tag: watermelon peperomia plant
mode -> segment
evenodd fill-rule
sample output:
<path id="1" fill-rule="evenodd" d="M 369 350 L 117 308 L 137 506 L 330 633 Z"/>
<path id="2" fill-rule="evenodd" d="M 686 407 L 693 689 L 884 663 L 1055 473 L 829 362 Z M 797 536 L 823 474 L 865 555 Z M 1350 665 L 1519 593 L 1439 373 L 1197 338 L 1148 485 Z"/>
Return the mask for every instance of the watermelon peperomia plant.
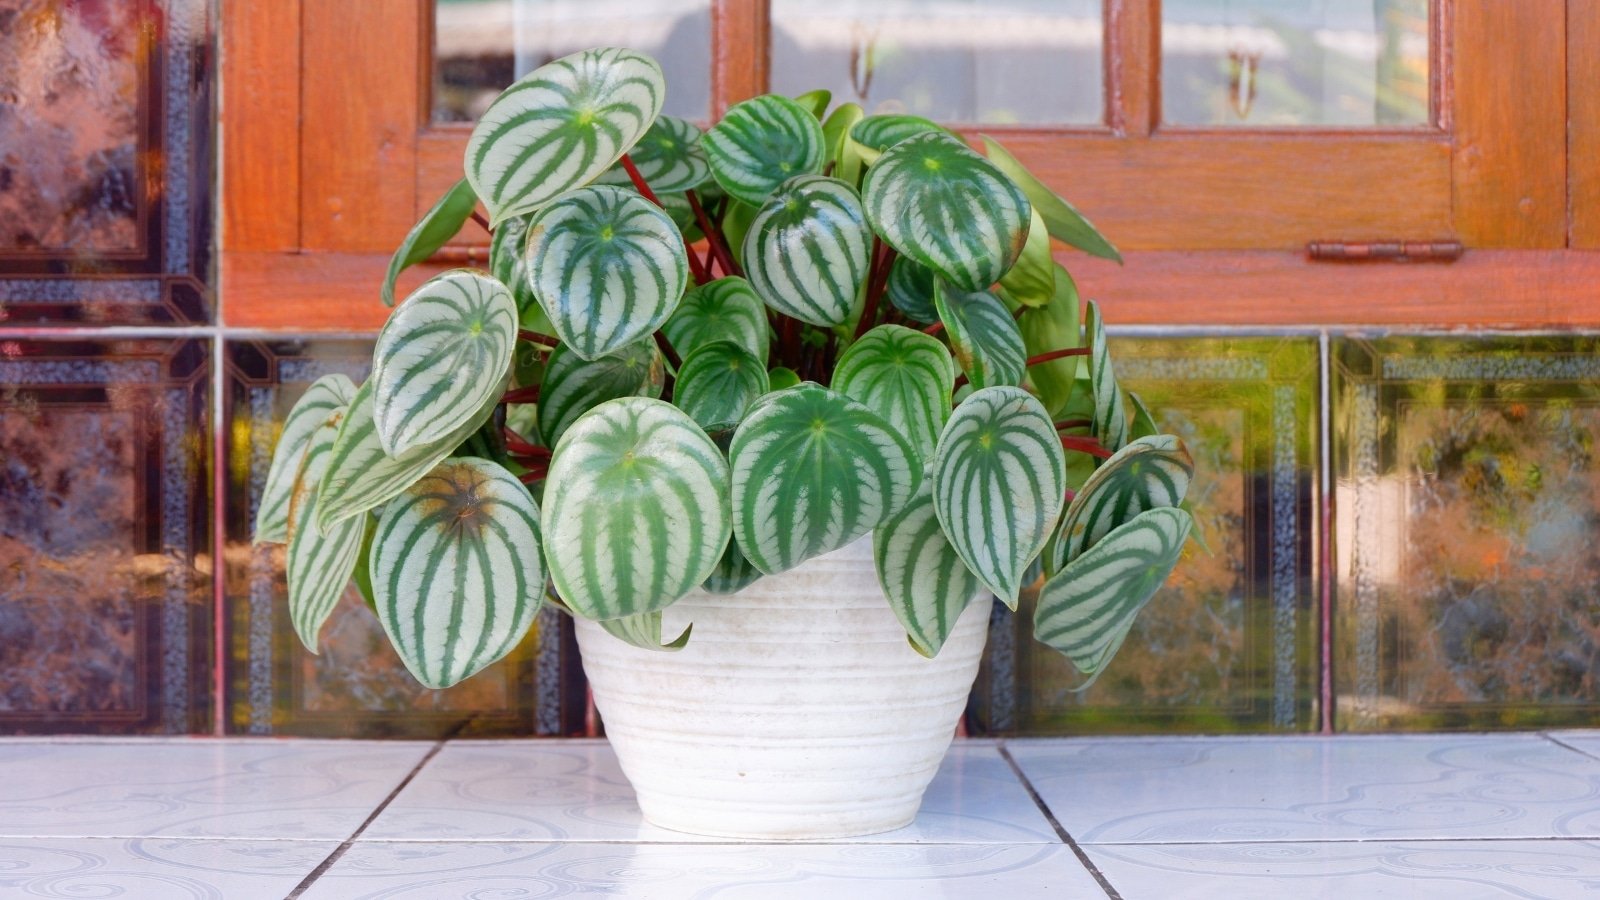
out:
<path id="1" fill-rule="evenodd" d="M 884 597 L 919 653 L 937 654 L 963 608 L 982 589 L 1015 608 L 1021 588 L 1041 577 L 1036 634 L 1093 680 L 1124 639 L 1133 619 L 1174 567 L 1192 522 L 1181 505 L 1193 467 L 1187 453 L 1114 378 L 1099 309 L 1090 301 L 1083 322 L 1074 280 L 1051 256 L 1051 237 L 1105 259 L 1120 257 L 1094 227 L 990 138 L 987 158 L 935 123 L 909 115 L 871 115 L 848 102 L 826 114 L 829 95 L 761 96 L 736 105 L 709 131 L 659 113 L 665 88 L 658 63 L 628 49 L 594 49 L 545 64 L 502 92 L 471 133 L 463 179 L 415 226 L 395 255 L 382 294 L 392 304 L 395 279 L 474 219 L 491 231 L 490 272 L 456 269 L 427 281 L 393 312 L 376 342 L 371 377 L 359 387 L 337 374 L 313 383 L 285 421 L 258 513 L 256 540 L 287 542 L 291 619 L 308 648 L 353 576 L 409 670 L 428 687 L 453 685 L 503 656 L 522 638 L 547 594 L 570 613 L 599 621 L 620 638 L 656 650 L 682 647 L 688 634 L 662 645 L 660 611 L 696 588 L 729 593 L 870 534 Z"/>

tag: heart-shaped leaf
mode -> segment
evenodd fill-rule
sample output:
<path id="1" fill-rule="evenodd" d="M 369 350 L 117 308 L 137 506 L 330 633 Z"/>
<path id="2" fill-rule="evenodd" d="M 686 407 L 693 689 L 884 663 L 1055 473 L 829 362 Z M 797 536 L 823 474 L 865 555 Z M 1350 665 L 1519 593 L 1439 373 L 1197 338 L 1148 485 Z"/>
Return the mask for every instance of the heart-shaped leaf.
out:
<path id="1" fill-rule="evenodd" d="M 701 346 L 683 360 L 674 388 L 674 403 L 708 432 L 730 429 L 740 421 L 752 403 L 770 390 L 768 375 L 760 360 L 743 348 L 732 342 L 720 341 Z"/>
<path id="2" fill-rule="evenodd" d="M 629 396 L 658 396 L 663 382 L 664 364 L 656 347 L 650 342 L 638 341 L 593 360 L 585 360 L 565 344 L 558 345 L 550 355 L 540 389 L 538 409 L 538 432 L 549 447 L 555 446 L 566 431 L 582 414 L 606 401 Z"/>
<path id="3" fill-rule="evenodd" d="M 931 120 L 918 116 L 906 114 L 878 114 L 865 117 L 851 129 L 850 135 L 858 143 L 880 153 L 908 138 L 927 133 L 949 134 L 947 130 Z"/>
<path id="4" fill-rule="evenodd" d="M 736 539 L 730 539 L 727 548 L 712 573 L 702 585 L 703 589 L 714 594 L 733 594 L 763 577 L 763 573 L 754 567 L 739 548 Z"/>
<path id="5" fill-rule="evenodd" d="M 936 656 L 951 633 L 961 613 L 982 587 L 947 539 L 938 520 L 932 496 L 932 479 L 928 477 L 915 497 L 902 511 L 891 517 L 873 533 L 874 558 L 879 581 L 892 610 L 905 629 L 911 646 L 927 658 Z"/>
<path id="6" fill-rule="evenodd" d="M 1049 571 L 1059 571 L 1112 531 L 1146 510 L 1164 507 L 1177 507 L 1182 503 L 1193 474 L 1193 462 L 1181 440 L 1172 435 L 1155 435 L 1133 441 L 1114 454 L 1095 470 L 1078 491 L 1068 508 L 1052 546 L 1046 554 Z"/>
<path id="7" fill-rule="evenodd" d="M 942 282 L 935 289 L 936 306 L 940 319 L 945 325 L 956 361 L 971 383 L 978 388 L 1000 385 L 1020 386 L 1025 373 L 1026 353 L 1022 336 L 1017 323 L 1002 301 L 988 291 L 962 291 Z"/>
<path id="8" fill-rule="evenodd" d="M 1066 487 L 1064 454 L 1052 422 L 1037 399 L 1019 388 L 1002 386 L 977 390 L 956 408 L 942 432 L 932 465 L 934 509 L 952 546 L 974 575 L 1014 610 L 1024 573 L 1047 541 L 1061 511 Z"/>
<path id="9" fill-rule="evenodd" d="M 480 671 L 513 650 L 528 631 L 543 600 L 545 577 L 540 548 L 539 509 L 525 487 L 504 468 L 484 458 L 460 457 L 444 461 L 385 507 L 373 539 L 370 560 L 377 616 L 401 660 L 420 683 L 431 689 L 445 689 Z"/>
<path id="10" fill-rule="evenodd" d="M 364 518 L 349 518 L 326 530 L 317 526 L 318 489 L 330 469 L 335 436 L 343 413 L 335 411 L 311 434 L 296 480 L 290 504 L 287 560 L 288 606 L 292 625 L 306 648 L 313 653 L 318 653 L 318 634 L 350 581 L 355 569 L 364 531 Z"/>
<path id="11" fill-rule="evenodd" d="M 1046 306 L 1024 308 L 1017 319 L 1018 329 L 1023 339 L 1024 353 L 1030 358 L 1054 351 L 1079 347 L 1081 336 L 1078 293 L 1074 281 L 1065 269 L 1055 265 L 1055 296 Z M 1070 398 L 1081 366 L 1081 357 L 1069 356 L 1034 364 L 1027 369 L 1027 377 L 1046 409 L 1053 417 L 1057 417 Z"/>
<path id="12" fill-rule="evenodd" d="M 596 186 L 569 192 L 543 208 L 531 221 L 525 258 L 534 293 L 550 318 L 558 336 L 583 358 L 591 360 L 650 334 L 666 321 L 677 305 L 688 280 L 688 264 L 680 232 L 663 210 L 631 191 L 609 186 Z"/>
<path id="13" fill-rule="evenodd" d="M 972 291 L 987 289 L 1011 267 L 1024 245 L 1030 216 L 1028 200 L 1004 174 L 949 133 L 924 133 L 893 144 L 868 171 L 863 189 L 867 218 L 878 235 L 899 253 L 931 269 L 961 289 Z"/>
<path id="14" fill-rule="evenodd" d="M 469 182 L 464 179 L 455 184 L 410 230 L 392 256 L 380 292 L 381 301 L 387 306 L 393 306 L 395 285 L 401 272 L 406 268 L 428 259 L 457 233 L 472 214 L 478 198 Z"/>
<path id="15" fill-rule="evenodd" d="M 729 109 L 722 120 L 705 133 L 702 142 L 714 179 L 732 197 L 754 207 L 760 207 L 769 195 L 784 182 L 798 175 L 820 173 L 824 164 L 824 150 L 821 126 L 816 117 L 794 100 L 775 94 L 767 94 L 738 103 Z"/>
<path id="16" fill-rule="evenodd" d="M 662 331 L 680 358 L 685 358 L 700 346 L 717 341 L 731 341 L 751 352 L 765 365 L 771 341 L 767 323 L 767 314 L 761 300 L 743 278 L 729 276 L 690 288 L 673 314 L 662 327 Z"/>
<path id="17" fill-rule="evenodd" d="M 656 120 L 666 88 L 660 66 L 648 56 L 620 48 L 595 48 L 564 57 L 536 68 L 502 92 L 480 118 L 469 139 L 465 156 L 466 177 L 490 212 L 492 225 L 509 217 L 533 211 L 560 194 L 593 181 L 633 147 Z"/>
<path id="18" fill-rule="evenodd" d="M 1030 211 L 1031 222 L 1023 249 L 1015 263 L 1000 279 L 1000 288 L 1016 303 L 1029 307 L 1040 307 L 1050 303 L 1056 292 L 1055 278 L 1058 266 L 1052 256 L 1049 235 L 1036 209 Z"/>
<path id="19" fill-rule="evenodd" d="M 1096 303 L 1089 300 L 1085 324 L 1086 342 L 1091 351 L 1089 358 L 1089 374 L 1094 403 L 1092 432 L 1104 447 L 1114 452 L 1122 448 L 1128 441 L 1128 422 L 1123 398 L 1114 374 L 1103 321 Z"/>
<path id="20" fill-rule="evenodd" d="M 887 285 L 887 295 L 892 304 L 909 318 L 919 323 L 930 324 L 939 321 L 934 297 L 936 276 L 933 271 L 902 256 L 896 256 L 892 263 Z"/>
<path id="21" fill-rule="evenodd" d="M 515 303 L 506 288 L 495 280 L 467 270 L 453 270 L 428 281 L 391 314 L 376 341 L 370 380 L 379 439 L 386 453 L 396 457 L 435 443 L 459 430 L 497 390 L 510 367 L 517 328 Z"/>
<path id="22" fill-rule="evenodd" d="M 1040 593 L 1034 621 L 1036 638 L 1066 656 L 1079 671 L 1090 677 L 1075 690 L 1084 690 L 1093 683 L 1122 644 L 1134 620 L 1176 566 L 1193 519 L 1183 510 L 1166 507 L 1147 510 L 1115 529 L 1047 581 Z"/>
<path id="23" fill-rule="evenodd" d="M 628 154 L 648 186 L 665 202 L 668 194 L 674 195 L 697 188 L 710 177 L 710 169 L 700 145 L 701 130 L 689 120 L 670 116 L 660 116 Z M 621 165 L 608 169 L 596 183 L 625 187 L 633 186 L 631 177 Z"/>
<path id="24" fill-rule="evenodd" d="M 323 376 L 311 384 L 292 407 L 283 424 L 260 498 L 254 529 L 254 542 L 287 542 L 290 499 L 311 437 L 335 413 L 349 405 L 357 389 L 347 376 L 335 373 Z"/>
<path id="25" fill-rule="evenodd" d="M 850 317 L 862 284 L 866 280 L 872 239 L 861 203 L 853 188 L 838 180 L 821 176 L 800 176 L 786 181 L 760 209 L 744 239 L 744 264 L 751 285 L 767 305 L 785 314 L 823 328 L 839 324 Z"/>
<path id="26" fill-rule="evenodd" d="M 689 641 L 692 625 L 687 626 L 681 634 L 671 642 L 662 642 L 662 614 L 659 610 L 635 615 L 602 620 L 598 624 L 608 633 L 636 647 L 648 650 L 670 652 L 682 649 Z"/>
<path id="27" fill-rule="evenodd" d="M 982 136 L 989 159 L 1018 186 L 1037 210 L 1052 236 L 1091 255 L 1120 262 L 1121 256 L 1114 246 L 1073 206 L 1042 183 L 996 141 L 987 136 Z"/>
<path id="28" fill-rule="evenodd" d="M 833 389 L 864 404 L 910 441 L 920 464 L 931 459 L 941 430 L 950 413 L 950 399 L 954 386 L 955 368 L 948 351 L 936 338 L 898 325 L 886 324 L 870 329 L 839 358 L 832 381 Z"/>
<path id="29" fill-rule="evenodd" d="M 664 608 L 707 579 L 723 555 L 730 534 L 728 467 L 720 450 L 687 415 L 665 401 L 634 397 L 607 401 L 580 417 L 556 446 L 546 481 L 542 523 L 549 569 L 559 596 L 577 613 L 595 621 L 636 615 Z"/>
<path id="30" fill-rule="evenodd" d="M 730 450 L 735 539 L 750 562 L 768 575 L 786 571 L 813 557 L 843 546 L 874 529 L 909 502 L 922 478 L 911 442 L 863 404 L 809 382 L 766 395 L 748 414 L 735 433 Z"/>

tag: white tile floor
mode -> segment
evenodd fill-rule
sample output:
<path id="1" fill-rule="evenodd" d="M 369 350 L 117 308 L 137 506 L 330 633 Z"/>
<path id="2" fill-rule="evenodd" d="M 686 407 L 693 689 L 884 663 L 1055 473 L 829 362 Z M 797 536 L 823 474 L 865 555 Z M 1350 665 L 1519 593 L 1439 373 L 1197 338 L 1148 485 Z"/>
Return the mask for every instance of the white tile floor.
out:
<path id="1" fill-rule="evenodd" d="M 1508 735 L 967 741 L 953 747 L 914 825 L 897 832 L 850 841 L 768 844 L 705 840 L 644 825 L 608 746 L 596 741 L 417 742 L 0 740 L 0 897 L 251 898 L 401 898 L 609 896 L 632 898 L 871 898 L 1274 898 L 1600 898 L 1600 737 L 1600 731 Z"/>

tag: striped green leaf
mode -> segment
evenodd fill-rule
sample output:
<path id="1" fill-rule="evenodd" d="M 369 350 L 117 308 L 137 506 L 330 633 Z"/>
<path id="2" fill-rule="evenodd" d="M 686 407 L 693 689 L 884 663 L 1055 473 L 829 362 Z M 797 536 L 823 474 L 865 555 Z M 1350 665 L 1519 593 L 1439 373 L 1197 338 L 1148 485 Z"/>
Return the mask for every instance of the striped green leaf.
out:
<path id="1" fill-rule="evenodd" d="M 1068 508 L 1052 546 L 1047 554 L 1050 572 L 1059 571 L 1117 527 L 1148 509 L 1179 506 L 1183 501 L 1193 474 L 1193 462 L 1181 440 L 1172 435 L 1155 435 L 1133 441 L 1114 454 L 1095 470 L 1078 491 Z"/>
<path id="2" fill-rule="evenodd" d="M 356 391 L 354 384 L 344 374 L 330 374 L 319 378 L 308 387 L 288 413 L 277 441 L 269 470 L 261 494 L 254 527 L 254 542 L 287 542 L 290 502 L 295 482 L 311 438 L 333 413 L 340 411 L 350 403 Z"/>
<path id="3" fill-rule="evenodd" d="M 680 635 L 670 642 L 662 642 L 662 614 L 659 610 L 645 613 L 600 621 L 601 627 L 610 634 L 640 649 L 670 652 L 679 650 L 687 645 L 692 629 L 692 624 L 686 627 Z"/>
<path id="4" fill-rule="evenodd" d="M 1034 621 L 1036 638 L 1066 656 L 1089 679 L 1075 690 L 1085 690 L 1098 678 L 1124 640 L 1134 620 L 1176 566 L 1183 545 L 1193 523 L 1189 514 L 1183 510 L 1165 507 L 1148 510 L 1115 529 L 1046 582 L 1040 593 Z"/>
<path id="5" fill-rule="evenodd" d="M 940 437 L 932 465 L 934 509 L 954 549 L 975 576 L 1014 610 L 1025 570 L 1044 546 L 1061 512 L 1066 486 L 1065 458 L 1053 424 L 1038 400 L 1019 388 L 1002 386 L 977 390 L 954 410 Z"/>
<path id="6" fill-rule="evenodd" d="M 865 405 L 810 382 L 766 395 L 748 414 L 735 433 L 730 450 L 735 540 L 751 563 L 768 575 L 786 571 L 813 557 L 834 550 L 873 530 L 909 503 L 922 478 L 911 442 Z"/>
<path id="7" fill-rule="evenodd" d="M 456 432 L 496 393 L 510 368 L 517 327 L 515 303 L 506 288 L 495 279 L 462 269 L 446 272 L 424 284 L 390 315 L 375 344 L 371 377 L 373 405 L 380 443 L 390 456 L 401 456 L 417 448 L 431 445 Z"/>
<path id="8" fill-rule="evenodd" d="M 700 145 L 701 131 L 695 124 L 685 119 L 664 115 L 659 117 L 629 153 L 630 158 L 649 187 L 665 202 L 667 194 L 676 194 L 697 188 L 710 177 L 710 169 Z M 607 170 L 596 183 L 627 187 L 632 185 L 631 176 L 619 165 Z"/>
<path id="9" fill-rule="evenodd" d="M 1121 262 L 1121 256 L 1115 247 L 1072 205 L 1041 182 L 995 140 L 983 135 L 986 151 L 991 162 L 1017 185 L 1040 214 L 1051 236 L 1095 256 Z"/>
<path id="10" fill-rule="evenodd" d="M 771 340 L 764 305 L 746 280 L 730 276 L 690 288 L 673 314 L 662 327 L 662 331 L 680 358 L 685 358 L 700 346 L 717 341 L 731 341 L 751 352 L 766 365 Z"/>
<path id="11" fill-rule="evenodd" d="M 563 435 L 582 414 L 608 400 L 631 396 L 658 396 L 665 365 L 652 342 L 638 341 L 593 360 L 585 360 L 565 344 L 558 345 L 549 357 L 541 386 L 537 415 L 538 431 L 547 446 L 554 447 Z"/>
<path id="12" fill-rule="evenodd" d="M 710 576 L 724 552 L 730 533 L 728 467 L 720 450 L 686 414 L 663 401 L 634 397 L 607 401 L 580 417 L 555 448 L 546 485 L 542 522 L 548 563 L 557 592 L 571 609 L 589 619 L 602 620 L 645 613 L 668 606 Z"/>
<path id="13" fill-rule="evenodd" d="M 949 134 L 947 130 L 931 120 L 918 116 L 906 114 L 876 114 L 864 118 L 851 129 L 850 136 L 858 143 L 880 153 L 902 141 L 915 136 L 928 133 Z"/>
<path id="14" fill-rule="evenodd" d="M 744 264 L 750 284 L 767 305 L 780 312 L 820 327 L 839 325 L 850 317 L 859 291 L 867 276 L 872 237 L 856 190 L 837 179 L 807 175 L 787 180 L 760 209 L 744 239 Z"/>
<path id="15" fill-rule="evenodd" d="M 1030 213 L 1028 201 L 1013 183 L 990 163 L 949 133 L 927 133 L 904 139 L 887 150 L 868 171 L 863 188 L 867 217 L 877 234 L 899 253 L 929 268 L 963 290 L 987 289 L 1013 265 L 1025 242 Z"/>
<path id="16" fill-rule="evenodd" d="M 1085 340 L 1091 351 L 1088 366 L 1094 406 L 1092 432 L 1106 448 L 1114 452 L 1122 448 L 1128 441 L 1128 422 L 1123 398 L 1114 374 L 1103 319 L 1095 302 L 1088 300 L 1085 321 Z"/>
<path id="17" fill-rule="evenodd" d="M 832 175 L 852 185 L 858 184 L 864 161 L 855 150 L 850 134 L 855 124 L 863 119 L 865 112 L 861 106 L 855 103 L 845 103 L 834 110 L 823 122 L 823 130 L 826 161 L 833 163 Z"/>
<path id="18" fill-rule="evenodd" d="M 672 314 L 688 281 L 688 264 L 680 232 L 665 212 L 633 191 L 607 186 L 577 189 L 556 199 L 533 216 L 525 255 L 533 290 L 549 317 L 558 336 L 584 359 L 594 359 L 654 332 Z"/>
<path id="19" fill-rule="evenodd" d="M 674 403 L 704 429 L 709 432 L 729 430 L 740 421 L 752 403 L 770 390 L 768 375 L 761 361 L 748 351 L 732 342 L 720 341 L 701 346 L 683 360 L 674 388 Z"/>
<path id="20" fill-rule="evenodd" d="M 896 256 L 892 263 L 887 285 L 887 295 L 892 305 L 914 321 L 925 324 L 933 324 L 939 320 L 934 297 L 936 276 L 933 271 L 902 256 Z"/>
<path id="21" fill-rule="evenodd" d="M 1025 373 L 1026 353 L 1022 336 L 1017 323 L 1002 301 L 989 291 L 963 291 L 941 281 L 935 288 L 936 309 L 946 328 L 956 362 L 974 387 L 981 388 L 998 385 L 1021 385 Z"/>
<path id="22" fill-rule="evenodd" d="M 467 178 L 489 211 L 492 225 L 512 216 L 532 212 L 564 192 L 591 182 L 633 147 L 657 119 L 666 89 L 659 64 L 647 56 L 619 48 L 597 48 L 570 55 L 536 68 L 502 92 L 480 118 L 469 139 L 464 162 Z"/>
<path id="23" fill-rule="evenodd" d="M 831 388 L 864 404 L 910 441 L 919 465 L 931 459 L 941 430 L 950 413 L 950 399 L 954 385 L 955 367 L 948 351 L 936 338 L 898 325 L 886 324 L 869 330 L 838 359 Z"/>
<path id="24" fill-rule="evenodd" d="M 530 215 L 507 218 L 495 228 L 491 238 L 489 260 L 491 275 L 509 289 L 517 308 L 519 327 L 553 337 L 555 332 L 547 316 L 534 295 L 524 259 L 523 249 Z"/>
<path id="25" fill-rule="evenodd" d="M 1059 350 L 1079 347 L 1081 338 L 1079 298 L 1074 280 L 1065 269 L 1055 264 L 1055 295 L 1046 306 L 1024 308 L 1017 319 L 1018 329 L 1023 339 L 1024 353 L 1029 358 Z M 1070 398 L 1081 367 L 1081 357 L 1070 356 L 1028 366 L 1027 380 L 1052 417 L 1058 417 Z"/>
<path id="26" fill-rule="evenodd" d="M 292 624 L 305 647 L 312 653 L 317 653 L 319 632 L 342 595 L 354 572 L 364 532 L 364 518 L 351 518 L 325 529 L 317 527 L 318 487 L 329 473 L 333 457 L 332 449 L 343 413 L 336 411 L 311 435 L 298 473 L 290 505 L 287 559 L 288 605 Z"/>
<path id="27" fill-rule="evenodd" d="M 430 689 L 446 689 L 483 669 L 513 650 L 529 630 L 544 596 L 545 575 L 540 550 L 539 508 L 525 487 L 505 469 L 488 459 L 460 457 L 441 463 L 385 507 L 371 545 L 370 562 L 377 616 L 402 661 L 419 682 Z"/>
<path id="28" fill-rule="evenodd" d="M 1056 271 L 1058 267 L 1052 256 L 1050 238 L 1037 210 L 1030 211 L 1030 224 L 1023 249 L 1015 263 L 1000 279 L 1000 288 L 1016 303 L 1032 308 L 1045 306 L 1051 302 L 1056 292 Z"/>
<path id="29" fill-rule="evenodd" d="M 470 217 L 477 202 L 477 197 L 468 181 L 464 179 L 455 184 L 410 230 L 392 256 L 379 294 L 384 305 L 392 307 L 395 302 L 394 289 L 400 273 L 406 268 L 421 262 L 431 256 L 456 234 Z"/>
<path id="30" fill-rule="evenodd" d="M 733 594 L 763 577 L 763 573 L 754 567 L 739 548 L 736 539 L 730 539 L 724 554 L 711 574 L 702 585 L 703 589 L 714 594 Z"/>
<path id="31" fill-rule="evenodd" d="M 875 530 L 873 538 L 874 558 L 879 581 L 892 610 L 905 629 L 911 646 L 927 658 L 936 656 L 953 629 L 957 619 L 982 586 L 951 545 L 938 520 L 932 496 L 932 479 L 927 478 L 911 503 Z"/>
<path id="32" fill-rule="evenodd" d="M 733 105 L 719 122 L 705 133 L 702 142 L 714 179 L 732 197 L 757 208 L 784 182 L 798 175 L 820 173 L 825 162 L 821 123 L 809 111 L 793 100 L 776 94 L 767 94 Z"/>

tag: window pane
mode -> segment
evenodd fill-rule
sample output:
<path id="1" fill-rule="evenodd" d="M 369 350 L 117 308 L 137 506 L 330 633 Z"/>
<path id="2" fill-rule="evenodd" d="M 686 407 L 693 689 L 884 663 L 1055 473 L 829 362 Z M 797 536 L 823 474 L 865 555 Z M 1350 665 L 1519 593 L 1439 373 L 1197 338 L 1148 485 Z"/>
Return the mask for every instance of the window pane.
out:
<path id="1" fill-rule="evenodd" d="M 1099 0 L 771 0 L 771 78 L 773 91 L 793 95 L 817 88 L 830 89 L 836 102 L 855 101 L 871 112 L 910 112 L 945 122 L 1011 124 L 1091 124 L 1103 121 L 1103 13 Z"/>
<path id="2" fill-rule="evenodd" d="M 1162 0 L 1162 100 L 1164 121 L 1184 125 L 1268 127 L 1277 126 L 1419 126 L 1430 122 L 1429 0 Z"/>
<path id="3" fill-rule="evenodd" d="M 694 119 L 707 119 L 710 107 L 710 0 L 436 0 L 433 117 L 434 122 L 475 121 L 500 90 L 539 65 L 574 52 L 598 46 L 622 46 L 648 54 L 661 62 L 668 84 L 664 113 Z"/>

